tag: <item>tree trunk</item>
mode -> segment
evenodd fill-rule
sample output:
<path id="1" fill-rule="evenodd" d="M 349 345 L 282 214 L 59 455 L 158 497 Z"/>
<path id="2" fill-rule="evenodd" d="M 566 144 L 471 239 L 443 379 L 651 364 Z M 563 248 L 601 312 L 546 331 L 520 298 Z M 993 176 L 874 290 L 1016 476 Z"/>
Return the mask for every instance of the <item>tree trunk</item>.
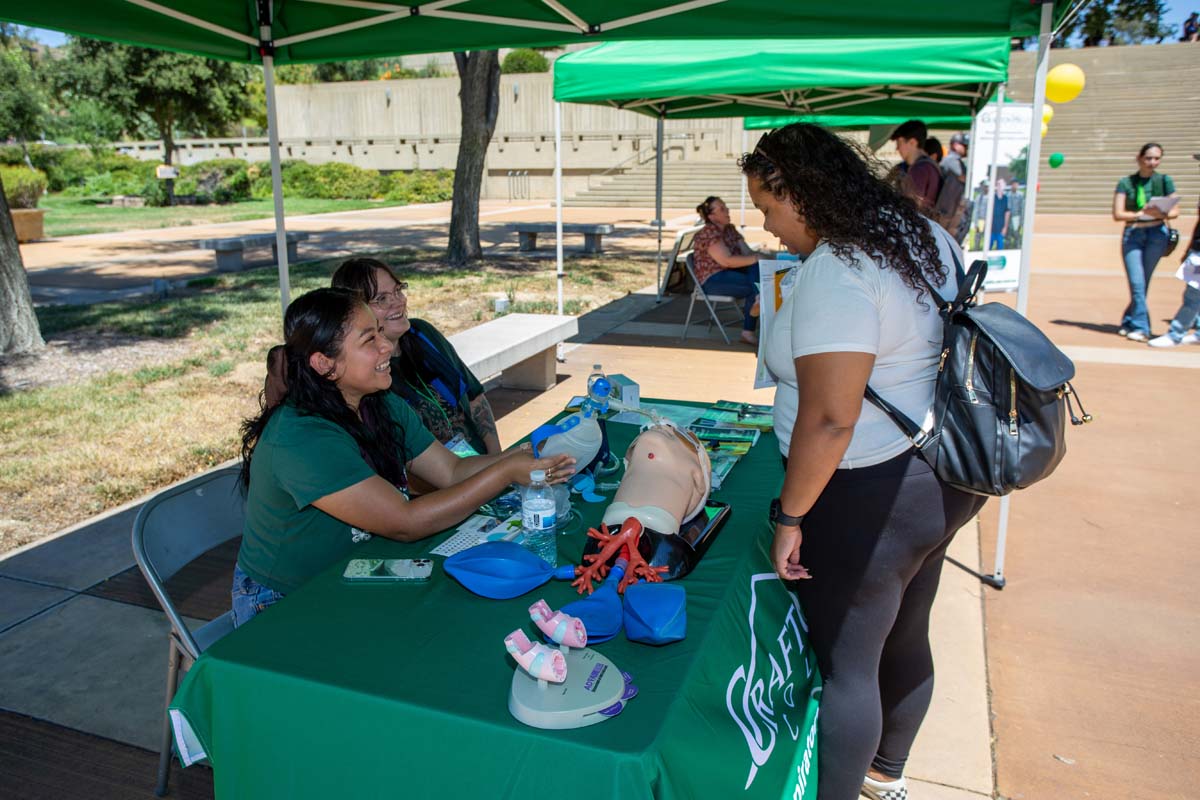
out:
<path id="1" fill-rule="evenodd" d="M 44 347 L 33 305 L 26 274 L 16 237 L 15 229 L 1 182 L 0 182 L 0 354 L 10 354 L 31 352 Z"/>
<path id="2" fill-rule="evenodd" d="M 497 51 L 455 52 L 460 79 L 461 135 L 454 180 L 447 260 L 452 266 L 463 266 L 473 259 L 483 257 L 479 236 L 479 205 L 486 152 L 495 128 L 498 113 L 500 70 Z"/>

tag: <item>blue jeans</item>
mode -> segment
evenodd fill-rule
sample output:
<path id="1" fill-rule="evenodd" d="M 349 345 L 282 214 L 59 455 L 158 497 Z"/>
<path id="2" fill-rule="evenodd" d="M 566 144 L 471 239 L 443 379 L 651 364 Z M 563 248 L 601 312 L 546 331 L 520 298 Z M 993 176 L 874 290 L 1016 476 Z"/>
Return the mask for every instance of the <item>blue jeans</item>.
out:
<path id="1" fill-rule="evenodd" d="M 259 613 L 284 597 L 284 595 L 259 583 L 244 573 L 239 566 L 235 566 L 231 591 L 234 626 L 239 627 L 247 622 Z"/>
<path id="2" fill-rule="evenodd" d="M 1151 331 L 1147 301 L 1148 287 L 1156 266 L 1167 246 L 1168 235 L 1165 224 L 1151 227 L 1126 227 L 1122 241 L 1122 251 L 1131 298 L 1130 302 L 1122 316 L 1121 327 L 1131 332 L 1136 331 L 1149 335 Z"/>
<path id="3" fill-rule="evenodd" d="M 1004 234 L 994 230 L 991 235 L 989 246 L 988 250 L 997 250 L 1004 249 L 1005 243 L 1005 238 Z"/>
<path id="4" fill-rule="evenodd" d="M 1200 313 L 1200 290 L 1189 285 L 1185 285 L 1182 304 L 1172 321 L 1168 330 L 1168 335 L 1177 343 L 1197 324 Z"/>
<path id="5" fill-rule="evenodd" d="M 744 308 L 743 331 L 754 331 L 757 326 L 757 319 L 751 316 L 750 312 L 758 293 L 757 285 L 760 280 L 759 267 L 757 263 L 743 268 L 721 270 L 708 277 L 701 286 L 706 293 L 731 296 L 737 298 L 744 298 Z"/>

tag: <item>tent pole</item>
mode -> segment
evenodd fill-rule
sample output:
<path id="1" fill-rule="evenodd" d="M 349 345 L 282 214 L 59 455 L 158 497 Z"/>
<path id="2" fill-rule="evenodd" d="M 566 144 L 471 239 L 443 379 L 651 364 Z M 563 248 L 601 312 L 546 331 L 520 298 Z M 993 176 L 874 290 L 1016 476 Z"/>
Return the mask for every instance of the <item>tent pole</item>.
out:
<path id="1" fill-rule="evenodd" d="M 746 210 L 747 180 L 746 175 L 742 172 L 741 179 L 741 206 L 740 210 L 741 214 L 740 225 L 740 229 L 744 232 L 746 225 Z M 741 134 L 741 150 L 743 154 L 747 152 L 747 132 L 744 126 L 745 123 L 743 118 L 743 126 Z"/>
<path id="2" fill-rule="evenodd" d="M 991 157 L 988 173 L 987 201 L 986 205 L 983 250 L 984 260 L 988 259 L 991 248 L 991 241 L 993 230 L 993 217 L 995 201 L 995 185 L 997 178 L 998 164 L 998 149 L 1005 98 L 1005 84 L 1000 85 L 997 96 L 997 106 L 993 130 L 993 141 Z"/>
<path id="3" fill-rule="evenodd" d="M 655 207 L 656 211 L 654 223 L 657 229 L 656 284 L 656 303 L 661 302 L 662 298 L 662 286 L 663 248 L 662 244 L 663 232 L 663 211 L 662 206 L 663 184 L 663 151 L 664 129 L 664 116 L 661 112 L 656 119 L 656 194 Z"/>
<path id="4" fill-rule="evenodd" d="M 1053 5 L 1048 3 L 1042 6 L 1034 86 L 1033 113 L 1031 117 L 1030 140 L 1027 162 L 1026 197 L 1022 215 L 1023 225 L 1021 259 L 1016 305 L 1016 310 L 1023 315 L 1027 313 L 1029 281 L 1041 151 L 1041 112 L 1045 102 L 1045 90 L 1050 48 L 1053 35 L 1051 29 Z"/>
<path id="5" fill-rule="evenodd" d="M 1041 110 L 1045 102 L 1045 89 L 1050 47 L 1053 37 L 1051 25 L 1052 21 L 1053 3 L 1042 5 L 1034 85 L 1033 113 L 1031 117 L 1030 142 L 1027 158 L 1027 172 L 1025 206 L 1022 216 L 1023 226 L 1016 309 L 1023 317 L 1027 313 L 1029 281 L 1041 146 Z M 999 590 L 1005 586 L 1004 565 L 1011 496 L 1001 497 L 996 547 L 994 573 L 984 581 Z"/>
<path id="6" fill-rule="evenodd" d="M 282 312 L 285 317 L 290 300 L 290 284 L 282 184 L 276 97 L 273 64 L 273 48 L 264 47 L 262 51 L 262 62 L 267 110 L 268 132 L 275 224 L 277 265 Z M 260 18 L 260 37 L 263 42 L 271 42 L 271 24 L 272 3 L 268 1 L 259 7 L 265 7 L 267 19 Z"/>
<path id="7" fill-rule="evenodd" d="M 562 104 L 556 101 L 554 105 L 555 149 L 555 169 L 554 173 L 556 197 L 555 202 L 556 226 L 556 263 L 557 285 L 557 306 L 558 314 L 563 316 L 564 310 L 563 292 L 564 272 L 562 235 L 563 237 L 563 195 L 562 172 Z"/>

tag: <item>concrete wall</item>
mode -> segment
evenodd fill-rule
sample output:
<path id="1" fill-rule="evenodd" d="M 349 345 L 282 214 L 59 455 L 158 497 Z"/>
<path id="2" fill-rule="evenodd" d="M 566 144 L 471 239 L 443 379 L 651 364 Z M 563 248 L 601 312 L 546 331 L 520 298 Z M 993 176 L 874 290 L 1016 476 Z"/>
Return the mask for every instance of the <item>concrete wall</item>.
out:
<path id="1" fill-rule="evenodd" d="M 278 86 L 279 120 L 282 156 L 312 162 L 341 161 L 384 171 L 453 168 L 457 157 L 460 123 L 457 77 L 415 80 L 374 81 Z M 538 199 L 553 198 L 554 143 L 552 81 L 550 74 L 503 75 L 500 88 L 500 110 L 486 165 L 485 197 L 521 196 Z M 569 195 L 608 170 L 650 160 L 654 157 L 655 120 L 636 113 L 599 106 L 563 104 L 563 153 L 565 190 Z M 725 160 L 741 152 L 741 120 L 716 119 L 666 122 L 665 157 L 672 160 Z M 187 164 L 218 157 L 234 157 L 264 162 L 270 158 L 266 138 L 191 139 L 178 141 L 177 163 Z M 162 160 L 161 144 L 154 142 L 130 142 L 117 145 L 141 158 Z"/>

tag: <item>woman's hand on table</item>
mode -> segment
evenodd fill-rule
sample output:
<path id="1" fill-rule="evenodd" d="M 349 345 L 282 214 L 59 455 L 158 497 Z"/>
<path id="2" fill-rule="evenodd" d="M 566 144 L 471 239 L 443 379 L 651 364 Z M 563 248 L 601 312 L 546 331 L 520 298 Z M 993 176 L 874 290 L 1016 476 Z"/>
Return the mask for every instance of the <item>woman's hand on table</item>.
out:
<path id="1" fill-rule="evenodd" d="M 784 580 L 811 579 L 808 571 L 800 562 L 800 549 L 802 541 L 802 532 L 800 526 L 777 524 L 775 530 L 771 551 L 772 562 L 778 575 Z"/>
<path id="2" fill-rule="evenodd" d="M 531 452 L 516 452 L 505 458 L 504 462 L 511 471 L 513 481 L 522 485 L 530 485 L 530 472 L 537 470 L 543 470 L 546 474 L 546 482 L 551 485 L 565 482 L 575 473 L 575 459 L 567 454 L 558 454 L 538 459 L 534 459 Z"/>

